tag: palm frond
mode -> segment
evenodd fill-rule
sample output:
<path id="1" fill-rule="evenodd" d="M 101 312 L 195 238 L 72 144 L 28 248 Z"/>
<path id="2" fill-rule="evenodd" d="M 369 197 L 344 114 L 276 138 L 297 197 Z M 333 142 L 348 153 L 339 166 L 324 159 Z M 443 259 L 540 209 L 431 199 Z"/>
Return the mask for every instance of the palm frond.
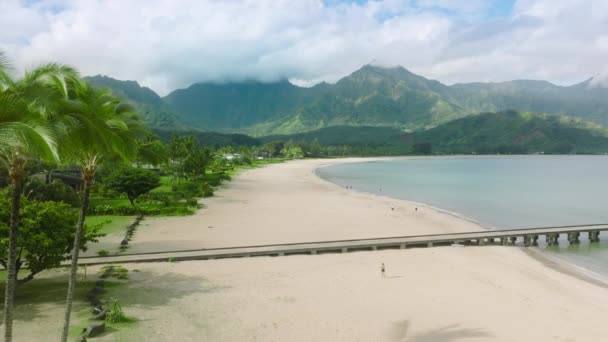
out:
<path id="1" fill-rule="evenodd" d="M 0 50 L 0 70 L 5 70 L 9 68 L 10 68 L 11 64 L 10 60 L 7 55 L 4 51 Z"/>
<path id="2" fill-rule="evenodd" d="M 7 87 L 12 84 L 12 80 L 8 74 L 8 70 L 10 69 L 12 65 L 10 60 L 6 54 L 5 52 L 0 50 L 0 92 L 1 92 Z"/>
<path id="3" fill-rule="evenodd" d="M 34 158 L 49 161 L 58 161 L 58 153 L 56 139 L 51 128 L 45 125 L 31 124 L 24 122 L 11 122 L 0 125 L 0 136 L 2 139 L 0 145 L 0 151 L 4 160 L 10 160 L 12 154 L 18 152 L 30 158 Z"/>
<path id="4" fill-rule="evenodd" d="M 10 161 L 16 152 L 18 152 L 30 158 L 36 158 L 49 161 L 56 161 L 58 158 L 57 141 L 54 131 L 44 116 L 38 108 L 40 99 L 35 97 L 30 97 L 14 91 L 15 89 L 12 88 L 8 90 L 0 93 L 0 158 L 5 162 Z"/>
<path id="5" fill-rule="evenodd" d="M 67 128 L 67 143 L 61 145 L 62 154 L 68 155 L 77 161 L 90 160 L 92 156 L 107 158 L 112 158 L 128 159 L 133 158 L 136 150 L 134 138 L 136 131 L 130 129 L 135 127 L 132 123 L 132 115 L 130 106 L 123 106 L 120 101 L 107 90 L 94 88 L 87 83 L 82 83 L 80 88 L 74 90 L 75 100 L 65 102 L 65 116 L 63 121 Z"/>

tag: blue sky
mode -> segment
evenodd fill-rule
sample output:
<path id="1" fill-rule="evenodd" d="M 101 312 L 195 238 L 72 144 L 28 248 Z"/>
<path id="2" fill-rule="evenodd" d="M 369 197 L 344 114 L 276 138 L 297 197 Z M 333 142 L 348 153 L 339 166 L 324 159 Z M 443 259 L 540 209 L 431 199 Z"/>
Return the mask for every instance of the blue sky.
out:
<path id="1" fill-rule="evenodd" d="M 573 84 L 595 75 L 596 83 L 602 85 L 608 74 L 605 61 L 608 54 L 608 2 L 603 0 L 322 0 L 171 0 L 0 0 L 0 21 L 5 29 L 0 31 L 0 48 L 12 58 L 16 73 L 44 62 L 57 61 L 75 66 L 85 75 L 103 74 L 122 79 L 136 80 L 162 94 L 201 81 L 227 82 L 251 79 L 270 82 L 286 78 L 297 84 L 307 86 L 323 81 L 334 82 L 373 60 L 380 65 L 392 66 L 400 65 L 416 73 L 448 84 L 476 81 L 500 81 L 516 79 L 543 79 L 560 84 Z"/>
<path id="2" fill-rule="evenodd" d="M 420 1 L 413 0 L 409 1 L 404 1 L 404 8 L 409 7 L 420 12 L 433 12 L 447 16 L 464 19 L 470 19 L 467 15 L 465 8 L 471 4 L 465 5 L 466 2 L 458 1 Z M 475 13 L 477 19 L 482 19 L 502 17 L 509 17 L 512 13 L 515 0 L 486 0 L 481 3 L 479 13 Z M 325 6 L 356 5 L 363 6 L 370 2 L 378 2 L 378 0 L 323 0 L 322 2 Z"/>

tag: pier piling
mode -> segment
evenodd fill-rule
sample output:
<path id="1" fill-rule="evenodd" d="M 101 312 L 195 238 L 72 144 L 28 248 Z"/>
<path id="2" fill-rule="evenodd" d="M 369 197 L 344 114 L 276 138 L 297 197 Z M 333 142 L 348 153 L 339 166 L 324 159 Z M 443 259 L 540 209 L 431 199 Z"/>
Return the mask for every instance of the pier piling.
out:
<path id="1" fill-rule="evenodd" d="M 559 243 L 559 234 L 547 234 L 546 237 L 546 241 L 548 246 L 558 245 Z"/>
<path id="2" fill-rule="evenodd" d="M 580 232 L 571 232 L 569 233 L 568 234 L 568 240 L 570 244 L 579 244 L 580 242 L 579 238 L 580 236 Z"/>
<path id="3" fill-rule="evenodd" d="M 600 231 L 589 231 L 588 233 L 589 241 L 592 243 L 598 242 L 600 241 L 599 236 Z"/>
<path id="4" fill-rule="evenodd" d="M 539 235 L 532 235 L 531 238 L 531 242 L 533 246 L 538 246 L 538 243 Z"/>

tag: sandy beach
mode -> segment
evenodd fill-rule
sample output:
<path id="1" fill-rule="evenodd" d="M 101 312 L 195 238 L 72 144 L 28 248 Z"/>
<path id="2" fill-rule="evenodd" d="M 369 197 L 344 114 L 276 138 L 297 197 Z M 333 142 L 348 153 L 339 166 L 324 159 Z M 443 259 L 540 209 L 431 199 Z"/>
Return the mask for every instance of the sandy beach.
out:
<path id="1" fill-rule="evenodd" d="M 126 313 L 140 320 L 135 327 L 117 331 L 96 340 L 103 341 L 420 341 L 607 341 L 608 337 L 604 324 L 608 311 L 608 289 L 546 266 L 517 247 L 482 247 L 446 247 L 306 256 L 270 257 L 122 265 L 131 270 L 128 288 L 117 288 L 110 294 L 123 302 Z M 312 241 L 481 230 L 476 224 L 417 204 L 370 194 L 358 193 L 324 181 L 314 175 L 314 169 L 330 163 L 361 161 L 360 160 L 304 160 L 272 165 L 244 172 L 213 198 L 200 200 L 207 207 L 191 217 L 148 219 L 137 232 L 129 252 Z M 27 336 L 31 322 L 19 319 L 16 336 Z M 44 326 L 51 334 L 59 329 L 60 319 Z M 380 263 L 387 266 L 387 278 L 381 278 Z M 48 316 L 40 321 L 51 320 L 53 307 L 45 307 Z"/>
<path id="2" fill-rule="evenodd" d="M 143 222 L 128 252 L 139 252 L 266 244 L 396 236 L 464 231 L 475 231 L 481 229 L 476 224 L 409 202 L 371 194 L 360 193 L 325 181 L 317 177 L 313 171 L 318 167 L 338 163 L 368 161 L 373 159 L 350 158 L 334 160 L 300 160 L 246 171 L 229 184 L 228 188 L 218 191 L 214 197 L 201 200 L 205 208 L 192 216 L 173 218 L 150 218 Z"/>

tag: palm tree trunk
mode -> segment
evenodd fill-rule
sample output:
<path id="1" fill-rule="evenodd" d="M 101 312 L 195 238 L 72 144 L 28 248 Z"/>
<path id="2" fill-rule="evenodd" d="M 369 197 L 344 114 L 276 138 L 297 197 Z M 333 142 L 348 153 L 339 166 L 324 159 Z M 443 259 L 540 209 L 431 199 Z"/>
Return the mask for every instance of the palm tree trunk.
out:
<path id="1" fill-rule="evenodd" d="M 82 204 L 77 225 L 72 254 L 69 283 L 68 287 L 66 303 L 66 310 L 64 319 L 64 323 L 62 335 L 62 342 L 67 342 L 74 294 L 75 289 L 79 254 L 84 227 L 85 219 L 89 204 L 89 200 L 90 190 L 94 174 L 94 170 L 86 168 L 83 172 L 84 184 L 83 197 Z"/>
<path id="2" fill-rule="evenodd" d="M 24 174 L 24 160 L 16 159 L 10 169 L 10 174 L 12 185 L 12 194 L 11 192 L 12 205 L 10 217 L 8 265 L 5 293 L 4 312 L 5 342 L 12 342 L 13 313 L 14 297 L 16 289 L 17 275 L 16 260 L 17 262 L 17 240 L 19 221 L 20 201 L 22 181 Z"/>

